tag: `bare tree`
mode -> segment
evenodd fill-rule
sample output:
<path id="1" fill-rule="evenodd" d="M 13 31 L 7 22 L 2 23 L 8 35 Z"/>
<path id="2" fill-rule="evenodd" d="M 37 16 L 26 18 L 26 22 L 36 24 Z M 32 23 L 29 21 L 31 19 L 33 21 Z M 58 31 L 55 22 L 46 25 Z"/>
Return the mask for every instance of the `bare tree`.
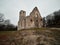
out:
<path id="1" fill-rule="evenodd" d="M 3 24 L 4 22 L 4 14 L 0 13 L 0 24 Z"/>

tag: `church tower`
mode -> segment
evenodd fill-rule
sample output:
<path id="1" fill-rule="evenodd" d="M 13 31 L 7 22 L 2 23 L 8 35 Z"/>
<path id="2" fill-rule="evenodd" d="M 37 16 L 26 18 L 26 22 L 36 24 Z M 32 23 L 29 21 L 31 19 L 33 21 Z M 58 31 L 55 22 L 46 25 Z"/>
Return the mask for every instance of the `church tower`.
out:
<path id="1" fill-rule="evenodd" d="M 26 11 L 21 10 L 19 13 L 19 17 L 18 26 L 18 30 L 24 28 L 25 28 L 25 23 L 26 25 L 25 21 L 26 23 L 25 19 L 26 15 Z"/>
<path id="2" fill-rule="evenodd" d="M 26 12 L 22 10 L 19 12 L 19 16 L 21 20 L 22 19 L 26 17 Z"/>

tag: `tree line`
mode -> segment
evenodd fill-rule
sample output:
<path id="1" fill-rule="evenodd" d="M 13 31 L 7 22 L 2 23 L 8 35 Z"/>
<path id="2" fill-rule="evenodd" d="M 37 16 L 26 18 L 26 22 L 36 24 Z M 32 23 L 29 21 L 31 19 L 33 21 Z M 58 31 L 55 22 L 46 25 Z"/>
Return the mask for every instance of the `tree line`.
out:
<path id="1" fill-rule="evenodd" d="M 17 26 L 16 26 L 12 24 L 11 23 L 9 19 L 5 19 L 4 15 L 1 13 L 0 14 L 0 31 L 13 31 L 17 30 Z"/>
<path id="2" fill-rule="evenodd" d="M 60 10 L 58 11 L 56 11 L 49 15 L 43 18 L 43 22 L 44 26 L 49 27 L 56 27 L 60 28 Z"/>

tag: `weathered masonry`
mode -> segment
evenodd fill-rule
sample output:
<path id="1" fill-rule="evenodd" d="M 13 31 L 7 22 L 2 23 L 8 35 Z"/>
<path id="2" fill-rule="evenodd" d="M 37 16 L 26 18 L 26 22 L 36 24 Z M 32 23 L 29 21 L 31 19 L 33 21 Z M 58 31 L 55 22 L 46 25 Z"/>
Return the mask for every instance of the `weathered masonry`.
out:
<path id="1" fill-rule="evenodd" d="M 43 25 L 43 21 L 40 13 L 37 7 L 35 7 L 32 11 L 29 16 L 26 16 L 26 11 L 21 10 L 19 13 L 19 17 L 18 26 L 18 30 L 22 29 L 35 28 L 41 28 Z"/>

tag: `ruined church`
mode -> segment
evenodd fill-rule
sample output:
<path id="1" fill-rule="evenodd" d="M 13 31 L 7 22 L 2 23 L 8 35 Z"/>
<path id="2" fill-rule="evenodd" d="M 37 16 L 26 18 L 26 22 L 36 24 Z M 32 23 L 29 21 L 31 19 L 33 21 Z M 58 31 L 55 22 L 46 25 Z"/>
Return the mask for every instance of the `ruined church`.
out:
<path id="1" fill-rule="evenodd" d="M 26 11 L 22 10 L 19 12 L 19 17 L 18 26 L 18 30 L 23 29 L 36 28 L 41 28 L 43 25 L 43 20 L 39 11 L 37 7 L 35 7 L 29 15 L 30 16 L 26 16 Z"/>

